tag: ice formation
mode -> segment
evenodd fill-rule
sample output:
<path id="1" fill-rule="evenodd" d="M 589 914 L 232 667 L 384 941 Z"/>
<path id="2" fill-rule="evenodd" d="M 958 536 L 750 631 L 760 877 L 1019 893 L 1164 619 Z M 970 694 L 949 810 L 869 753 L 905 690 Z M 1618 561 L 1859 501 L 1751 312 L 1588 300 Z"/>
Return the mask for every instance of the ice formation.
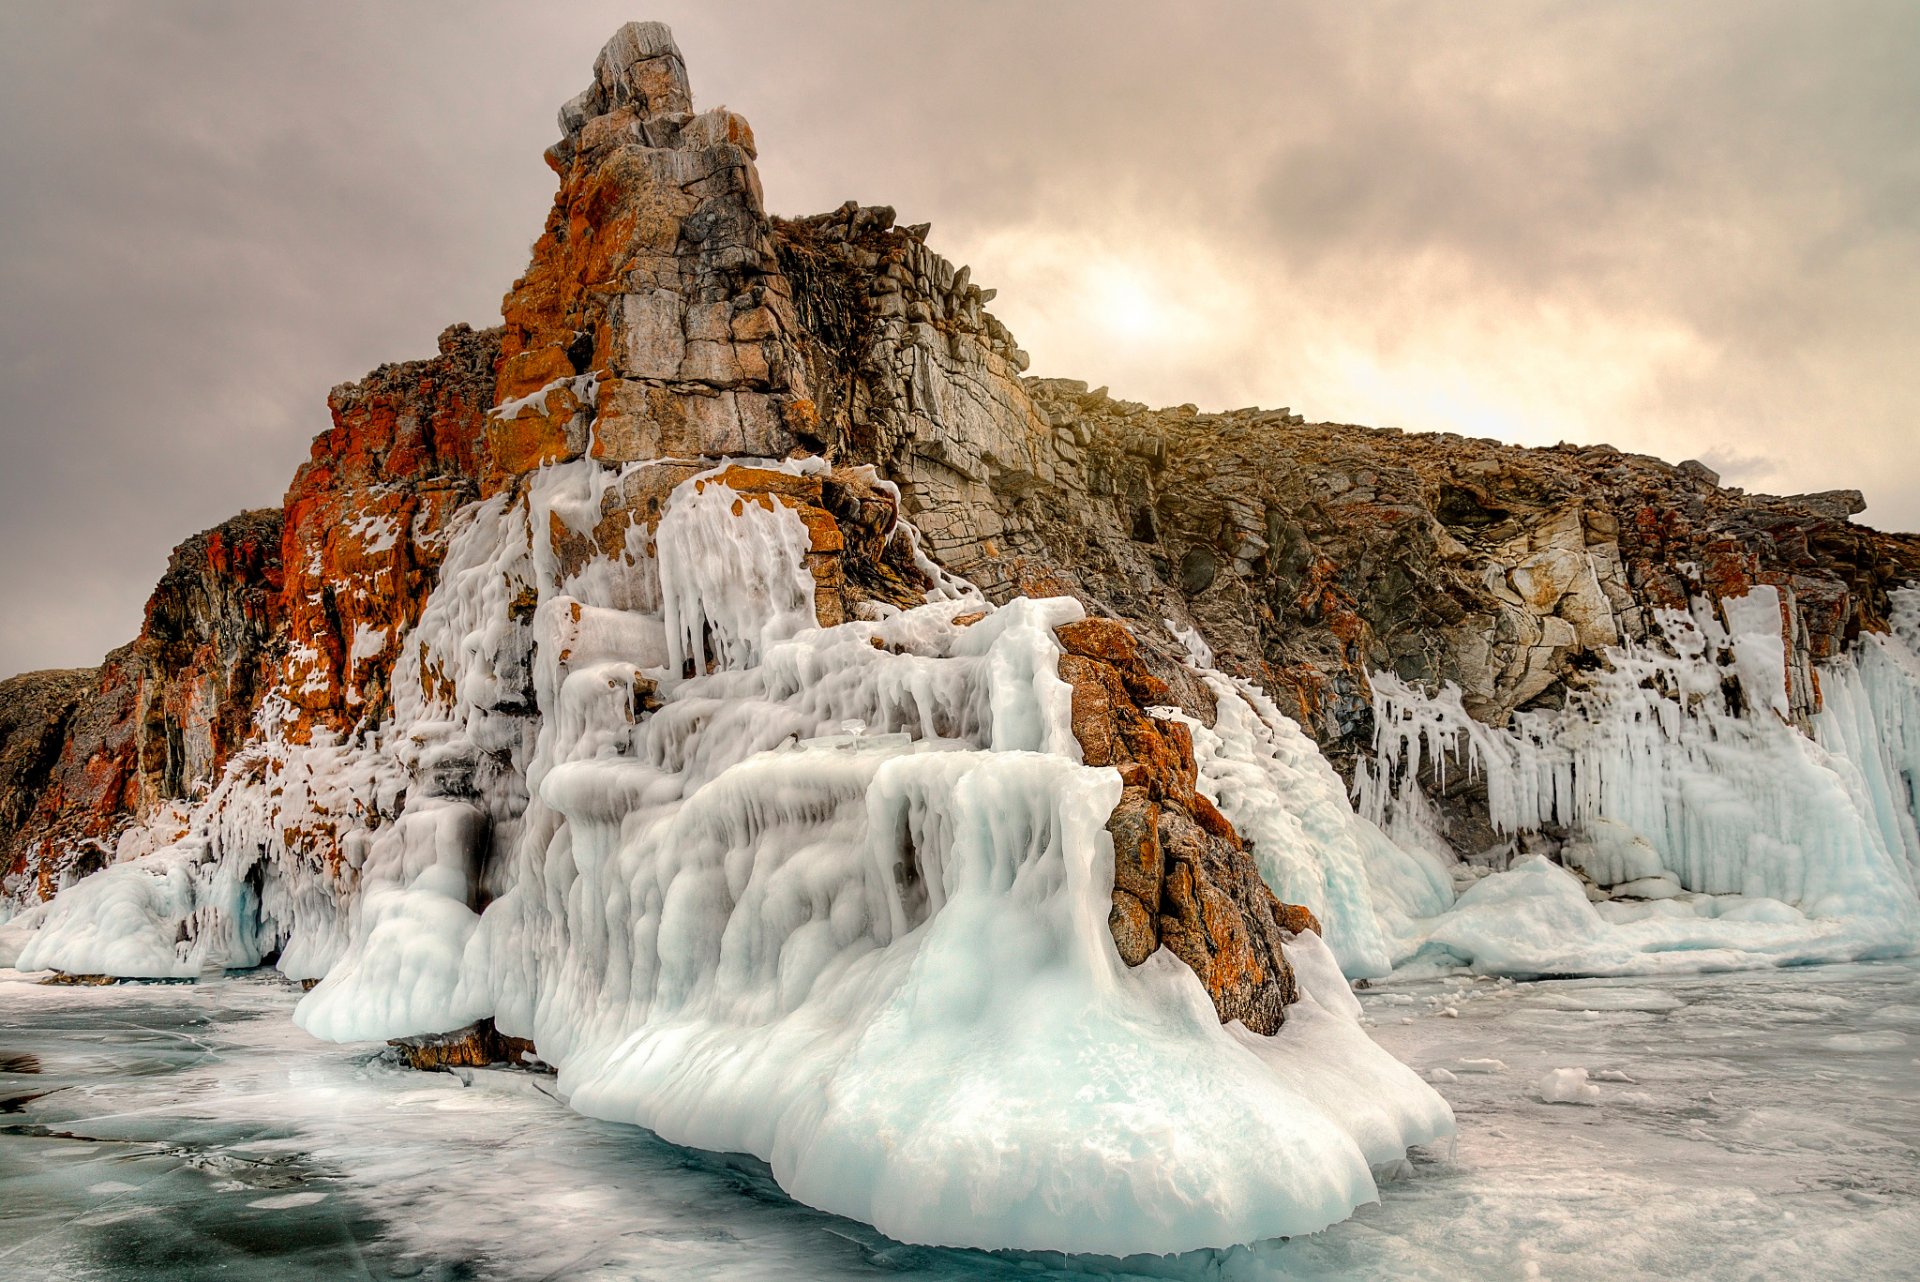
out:
<path id="1" fill-rule="evenodd" d="M 1341 969 L 1383 974 L 1390 957 L 1378 920 L 1442 907 L 1448 879 L 1432 857 L 1396 850 L 1354 814 L 1313 745 L 1252 688 L 1201 667 L 1222 701 L 1216 727 L 1195 726 L 1203 783 L 1252 838 L 1265 876 L 1324 915 L 1334 950 L 1305 934 L 1288 947 L 1303 996 L 1275 1037 L 1223 1025 L 1195 974 L 1165 951 L 1128 969 L 1108 930 L 1118 773 L 1082 765 L 1053 629 L 1083 615 L 1077 601 L 1017 599 L 997 608 L 944 576 L 927 604 L 829 627 L 816 624 L 806 528 L 787 506 L 743 497 L 720 481 L 725 462 L 675 488 L 651 537 L 636 524 L 621 555 L 563 564 L 552 531 L 592 527 L 605 489 L 629 474 L 586 461 L 542 470 L 521 500 L 496 495 L 458 517 L 438 587 L 397 652 L 392 719 L 359 738 L 294 745 L 272 731 L 196 811 L 187 837 L 109 868 L 56 899 L 20 964 L 176 976 L 278 956 L 289 975 L 323 978 L 295 1015 L 316 1036 L 351 1042 L 455 1029 L 483 1017 L 535 1043 L 573 1106 L 698 1147 L 759 1154 L 794 1196 L 913 1242 L 1124 1253 L 1172 1251 L 1318 1230 L 1376 1196 L 1372 1169 L 1452 1129 L 1440 1096 L 1368 1039 Z M 300 838 L 329 823 L 340 830 L 333 860 L 304 855 Z"/>
<path id="2" fill-rule="evenodd" d="M 392 715 L 352 737 L 289 734 L 290 705 L 269 696 L 258 736 L 207 796 L 123 836 L 116 861 L 9 929 L 0 943 L 24 967 L 176 977 L 273 960 L 290 976 L 320 980 L 295 1016 L 315 1036 L 353 1042 L 443 1032 L 490 1017 L 505 1034 L 532 1039 L 574 1107 L 702 1148 L 758 1153 L 795 1197 L 915 1242 L 1127 1253 L 1172 1251 L 1318 1230 L 1376 1194 L 1372 1169 L 1451 1129 L 1445 1102 L 1363 1033 L 1346 981 L 1408 965 L 1515 974 L 1645 974 L 1908 951 L 1917 934 L 1915 780 L 1920 774 L 1920 592 L 1900 595 L 1895 629 L 1819 672 L 1825 710 L 1798 726 L 1773 592 L 1661 617 L 1654 637 L 1618 648 L 1567 705 L 1490 728 L 1466 716 L 1459 694 L 1375 677 L 1377 758 L 1349 796 L 1315 744 L 1254 685 L 1219 672 L 1201 635 L 1174 630 L 1217 705 L 1212 725 L 1168 707 L 1191 730 L 1200 789 L 1236 827 L 1275 894 L 1314 911 L 1326 932 L 1288 945 L 1304 996 L 1275 1037 L 1221 1024 L 1196 975 L 1164 951 L 1128 969 L 1108 928 L 1118 773 L 1082 764 L 1053 629 L 1083 614 L 1071 598 L 991 604 L 942 573 L 925 604 L 820 626 L 805 523 L 789 506 L 727 485 L 728 459 L 673 486 L 653 529 L 634 521 L 616 554 L 562 555 L 602 518 L 604 494 L 660 461 L 611 468 L 586 460 L 550 467 L 455 517 L 438 585 L 408 634 L 355 636 L 354 652 L 393 647 Z M 1511 845 L 1461 865 L 1424 790 L 1463 772 L 1485 783 L 1490 823 Z M 821 461 L 749 461 L 762 474 L 820 472 Z"/>
<path id="3" fill-rule="evenodd" d="M 1915 825 L 1920 739 L 1920 590 L 1897 592 L 1893 634 L 1864 636 L 1858 649 L 1818 671 L 1825 707 L 1805 726 L 1793 725 L 1778 590 L 1765 586 L 1740 599 L 1662 613 L 1649 640 L 1609 650 L 1604 667 L 1559 710 L 1518 712 L 1507 727 L 1489 727 L 1467 716 L 1455 687 L 1426 694 L 1386 674 L 1375 675 L 1377 762 L 1356 781 L 1360 809 L 1403 847 L 1434 849 L 1441 841 L 1422 780 L 1443 788 L 1463 771 L 1485 784 L 1489 824 L 1512 841 L 1477 872 L 1560 833 L 1559 866 L 1538 855 L 1472 885 L 1449 912 L 1399 931 L 1395 961 L 1414 959 L 1509 974 L 1617 974 L 1863 957 L 1911 951 L 1920 923 L 1915 887 L 1920 855 Z"/>
<path id="4" fill-rule="evenodd" d="M 1599 1088 L 1590 1081 L 1588 1070 L 1582 1067 L 1550 1069 L 1534 1085 L 1534 1095 L 1541 1103 L 1556 1104 L 1591 1105 L 1599 1102 L 1601 1095 Z"/>
<path id="5" fill-rule="evenodd" d="M 450 328 L 434 361 L 385 368 L 343 391 L 287 530 L 337 519 L 355 563 L 389 575 L 418 550 L 420 597 L 370 600 L 350 632 L 290 630 L 277 685 L 212 789 L 120 835 L 110 865 L 0 928 L 0 965 L 184 978 L 266 963 L 315 982 L 295 1017 L 315 1037 L 350 1042 L 448 1032 L 484 1019 L 535 1044 L 574 1107 L 704 1148 L 760 1154 L 794 1196 L 918 1243 L 1160 1253 L 1315 1231 L 1376 1195 L 1373 1171 L 1452 1128 L 1445 1102 L 1363 1033 L 1348 980 L 1425 967 L 1521 975 L 1606 975 L 1770 964 L 1911 950 L 1920 936 L 1920 591 L 1899 596 L 1894 628 L 1814 673 L 1782 646 L 1779 589 L 1659 615 L 1651 636 L 1613 648 L 1564 706 L 1489 727 L 1468 717 L 1460 692 L 1374 677 L 1376 751 L 1349 794 L 1315 744 L 1259 687 L 1221 672 L 1205 636 L 1168 622 L 1216 711 L 1153 709 L 1186 725 L 1201 794 L 1227 819 L 1273 893 L 1322 925 L 1284 944 L 1302 996 L 1272 1037 L 1222 1023 L 1199 978 L 1166 949 L 1129 969 L 1115 949 L 1113 815 L 1121 774 L 1083 761 L 1055 630 L 1083 611 L 1071 598 L 989 601 L 907 543 L 875 576 L 917 565 L 932 590 L 817 596 L 815 527 L 773 492 L 728 482 L 736 469 L 864 491 L 890 522 L 901 496 L 870 467 L 713 455 L 850 445 L 851 456 L 902 459 L 925 507 L 944 542 L 1002 575 L 997 505 L 1086 504 L 1086 531 L 1141 545 L 1117 565 L 1163 576 L 1150 506 L 1123 522 L 1101 453 L 1151 463 L 1174 510 L 1192 485 L 1163 464 L 1200 430 L 1234 443 L 1205 484 L 1242 492 L 1217 532 L 1247 584 L 1312 546 L 1285 519 L 1310 471 L 1266 482 L 1276 416 L 1145 415 L 1068 380 L 1018 380 L 1027 360 L 967 280 L 879 206 L 775 226 L 764 217 L 746 122 L 722 110 L 693 115 L 683 64 L 664 27 L 623 27 L 562 119 L 560 210 L 492 337 Z M 1541 616 L 1589 653 L 1617 631 L 1577 513 L 1534 525 L 1512 583 L 1585 617 Z M 1483 784 L 1496 848 L 1461 861 L 1428 791 L 1467 776 Z M 1531 488 L 1533 467 L 1456 441 L 1446 463 Z M 1356 520 L 1419 510 L 1394 482 L 1346 511 Z M 1334 428 L 1341 463 L 1402 456 Z M 841 333 L 843 292 L 890 300 Z M 1207 590 L 1218 568 L 1198 546 L 1179 578 Z M 315 581 L 343 560 L 312 544 L 303 572 Z M 849 376 L 845 421 L 814 420 Z"/>
<path id="6" fill-rule="evenodd" d="M 1453 899 L 1451 879 L 1441 858 L 1421 848 L 1396 846 L 1372 823 L 1356 814 L 1336 773 L 1311 739 L 1254 684 L 1211 670 L 1211 654 L 1196 634 L 1176 632 L 1217 701 L 1216 722 L 1211 728 L 1171 708 L 1162 713 L 1186 721 L 1193 736 L 1200 786 L 1248 842 L 1262 877 L 1282 901 L 1308 906 L 1323 924 L 1326 940 L 1348 977 L 1383 977 L 1393 966 L 1391 938 L 1415 920 L 1443 912 Z"/>

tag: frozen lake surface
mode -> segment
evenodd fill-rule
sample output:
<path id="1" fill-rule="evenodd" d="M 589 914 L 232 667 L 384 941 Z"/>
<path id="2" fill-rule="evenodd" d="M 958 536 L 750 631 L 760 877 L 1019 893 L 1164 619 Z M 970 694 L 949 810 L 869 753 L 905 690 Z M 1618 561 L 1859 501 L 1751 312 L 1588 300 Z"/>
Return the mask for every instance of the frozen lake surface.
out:
<path id="1" fill-rule="evenodd" d="M 636 1130 L 579 1117 L 550 1096 L 550 1079 L 516 1071 L 421 1074 L 391 1064 L 377 1047 L 339 1047 L 310 1040 L 287 1019 L 299 990 L 266 973 L 195 985 L 39 986 L 0 971 L 0 1277 L 43 1279 L 509 1279 L 1153 1276 L 1226 1278 L 1565 1279 L 1909 1279 L 1920 1276 L 1920 963 L 1908 961 L 1645 981 L 1438 981 L 1377 987 L 1363 996 L 1375 1037 L 1438 1084 L 1459 1115 L 1458 1142 L 1415 1159 L 1383 1186 L 1383 1201 L 1320 1235 L 1223 1253 L 1123 1261 L 917 1249 L 791 1202 L 756 1162 L 691 1153 Z"/>

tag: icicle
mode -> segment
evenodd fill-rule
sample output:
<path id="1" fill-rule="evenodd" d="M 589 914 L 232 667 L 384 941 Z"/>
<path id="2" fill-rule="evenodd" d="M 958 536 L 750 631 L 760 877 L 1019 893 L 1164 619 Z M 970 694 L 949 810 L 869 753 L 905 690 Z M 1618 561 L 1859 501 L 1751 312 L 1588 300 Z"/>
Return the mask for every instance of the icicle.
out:
<path id="1" fill-rule="evenodd" d="M 1534 955 L 1550 971 L 1617 971 L 1682 962 L 1676 950 L 1690 950 L 1697 965 L 1872 955 L 1911 946 L 1919 926 L 1914 726 L 1920 726 L 1920 593 L 1900 592 L 1894 635 L 1865 638 L 1857 651 L 1827 664 L 1819 676 L 1828 701 L 1808 737 L 1789 722 L 1789 670 L 1781 637 L 1779 595 L 1769 588 L 1721 605 L 1726 624 L 1708 607 L 1658 614 L 1653 641 L 1609 650 L 1606 665 L 1557 712 L 1518 713 L 1500 730 L 1467 719 L 1455 687 L 1427 696 L 1384 673 L 1375 677 L 1377 727 L 1374 764 L 1357 780 L 1356 795 L 1364 811 L 1404 845 L 1431 840 L 1420 771 L 1463 759 L 1485 779 L 1490 820 L 1497 830 L 1517 837 L 1570 828 L 1561 861 L 1630 899 L 1677 899 L 1660 930 L 1638 906 L 1613 902 L 1575 914 L 1631 929 L 1629 938 L 1597 933 L 1593 954 L 1570 946 Z M 1433 924 L 1429 944 L 1447 934 L 1462 949 L 1458 928 Z"/>

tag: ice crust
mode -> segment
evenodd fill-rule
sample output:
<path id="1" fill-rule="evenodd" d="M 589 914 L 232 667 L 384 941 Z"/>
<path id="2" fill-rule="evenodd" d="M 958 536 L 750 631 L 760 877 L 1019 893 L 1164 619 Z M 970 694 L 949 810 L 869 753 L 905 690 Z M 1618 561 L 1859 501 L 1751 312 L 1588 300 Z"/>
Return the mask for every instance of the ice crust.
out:
<path id="1" fill-rule="evenodd" d="M 535 1043 L 573 1107 L 698 1147 L 758 1154 L 793 1196 L 917 1243 L 1119 1253 L 1168 1252 L 1316 1231 L 1376 1196 L 1373 1173 L 1453 1126 L 1440 1096 L 1369 1040 L 1346 980 L 1408 966 L 1522 974 L 1623 974 L 1757 965 L 1911 949 L 1916 928 L 1914 780 L 1920 773 L 1920 593 L 1902 595 L 1896 629 L 1819 674 L 1828 702 L 1811 727 L 1791 725 L 1777 597 L 1663 617 L 1658 637 L 1618 651 L 1567 709 L 1491 729 L 1467 718 L 1458 695 L 1376 677 L 1377 768 L 1360 776 L 1354 804 L 1311 740 L 1254 686 L 1219 673 L 1200 634 L 1174 629 L 1218 705 L 1212 726 L 1189 718 L 1201 788 L 1233 822 L 1278 896 L 1313 909 L 1326 931 L 1288 945 L 1304 996 L 1274 1038 L 1220 1025 L 1198 978 L 1164 951 L 1127 969 L 1107 931 L 1117 773 L 1082 765 L 1052 629 L 1082 615 L 1069 598 L 990 605 L 969 585 L 937 571 L 927 604 L 825 629 L 815 624 L 806 527 L 786 506 L 735 494 L 713 470 L 677 486 L 653 535 L 635 525 L 621 554 L 563 564 L 552 531 L 590 532 L 620 471 L 585 461 L 541 470 L 522 494 L 473 503 L 454 518 L 440 581 L 411 633 L 395 639 L 391 719 L 359 735 L 293 741 L 286 702 L 267 699 L 259 738 L 204 800 L 123 836 L 116 861 L 5 932 L 23 967 L 177 977 L 274 960 L 291 977 L 320 979 L 295 1016 L 315 1036 L 349 1042 L 448 1031 L 483 1017 Z M 1525 857 L 1473 882 L 1445 844 L 1421 777 L 1455 769 L 1486 779 L 1495 827 L 1517 842 L 1566 829 L 1560 863 Z M 753 461 L 800 472 L 820 463 Z"/>

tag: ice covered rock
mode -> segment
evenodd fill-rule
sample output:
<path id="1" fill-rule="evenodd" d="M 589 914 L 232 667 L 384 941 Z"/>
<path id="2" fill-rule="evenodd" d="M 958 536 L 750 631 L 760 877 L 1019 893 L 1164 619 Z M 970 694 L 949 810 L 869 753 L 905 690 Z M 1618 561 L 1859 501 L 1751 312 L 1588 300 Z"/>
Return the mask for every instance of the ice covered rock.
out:
<path id="1" fill-rule="evenodd" d="M 41 922 L 20 948 L 15 963 L 20 969 L 149 978 L 194 978 L 204 971 L 257 966 L 272 944 L 257 931 L 259 891 L 231 868 L 207 859 L 204 840 L 188 839 L 165 850 L 109 867 L 82 880 L 39 910 Z M 188 932 L 187 922 L 201 928 Z"/>
<path id="2" fill-rule="evenodd" d="M 1603 646 L 1649 639 L 1659 610 L 1776 595 L 1788 715 L 1803 726 L 1821 705 L 1809 667 L 1889 625 L 1889 588 L 1920 573 L 1920 543 L 1858 527 L 1832 496 L 1752 497 L 1608 447 L 1532 451 L 1473 440 L 1301 422 L 1292 412 L 1151 410 L 1071 379 L 1021 379 L 1024 353 L 985 307 L 991 296 L 886 207 L 850 204 L 810 219 L 770 219 L 759 195 L 753 134 L 733 112 L 694 113 L 685 60 L 662 26 L 624 26 L 562 116 L 556 203 L 498 331 L 448 331 L 440 357 L 388 367 L 337 393 L 336 422 L 287 496 L 284 593 L 238 616 L 267 626 L 248 644 L 298 721 L 345 733 L 380 719 L 402 635 L 430 589 L 451 513 L 475 488 L 510 489 L 538 466 L 585 455 L 617 462 L 804 450 L 879 469 L 933 559 L 996 598 L 1064 592 L 1131 624 L 1156 675 L 1180 687 L 1179 656 L 1157 636 L 1161 619 L 1204 630 L 1222 670 L 1252 681 L 1342 762 L 1370 736 L 1369 671 L 1458 684 L 1467 712 L 1496 724 L 1525 701 L 1559 702 Z M 214 779 L 250 730 L 266 685 L 241 665 L 192 659 L 201 637 L 244 633 L 201 613 L 201 604 L 248 598 L 215 575 L 189 611 L 188 639 L 146 676 L 113 662 L 69 727 L 57 777 L 28 784 L 33 873 L 16 852 L 8 894 L 41 896 L 112 853 L 118 828 Z M 1479 801 L 1473 780 L 1427 798 L 1437 817 L 1471 828 Z M 1211 695 L 1189 681 L 1173 700 L 1207 721 Z M 1493 834 L 1465 831 L 1462 848 L 1484 849 Z M 332 840 L 323 826 L 298 838 L 320 849 Z"/>
<path id="3" fill-rule="evenodd" d="M 117 855 L 126 828 L 215 783 L 228 763 L 250 740 L 256 711 L 269 692 L 284 628 L 279 605 L 282 582 L 282 515 L 276 510 L 245 512 L 180 543 L 168 558 L 167 571 L 149 598 L 140 635 L 85 676 L 30 674 L 0 691 L 13 713 L 0 724 L 0 897 L 16 901 L 42 898 L 107 864 Z"/>
<path id="4" fill-rule="evenodd" d="M 1121 633 L 1088 624 L 1073 600 L 945 600 L 823 627 L 807 526 L 794 505 L 750 501 L 753 470 L 721 465 L 676 484 L 635 569 L 658 587 L 627 593 L 631 616 L 671 618 L 664 664 L 621 677 L 580 629 L 586 617 L 559 586 L 611 582 L 552 557 L 557 530 L 594 490 L 596 465 L 586 460 L 542 473 L 523 516 L 497 497 L 457 539 L 418 632 L 424 659 L 402 658 L 401 689 L 456 648 L 469 657 L 449 696 L 397 703 L 422 729 L 487 723 L 501 656 L 520 653 L 514 629 L 476 629 L 523 531 L 533 531 L 531 633 L 566 623 L 530 669 L 541 728 L 525 763 L 526 809 L 491 824 L 504 885 L 475 916 L 479 812 L 440 795 L 415 798 L 367 849 L 346 953 L 296 1012 L 309 1031 L 348 1041 L 455 1029 L 489 1014 L 502 1035 L 531 1039 L 574 1107 L 702 1147 L 761 1154 L 793 1195 L 917 1242 L 1118 1251 L 1183 1249 L 1323 1226 L 1373 1194 L 1371 1169 L 1450 1126 L 1444 1103 L 1366 1040 L 1339 966 L 1311 932 L 1283 938 L 1278 906 L 1244 859 L 1232 884 L 1233 831 L 1198 794 L 1178 724 L 1108 706 L 1127 755 L 1091 735 L 1083 688 L 1126 701 L 1155 693 Z M 1128 967 L 1113 936 L 1114 845 L 1108 826 L 1130 777 L 1193 827 L 1155 826 L 1171 845 L 1210 837 L 1205 883 L 1171 854 L 1163 877 L 1218 896 L 1192 919 L 1213 934 L 1193 967 L 1174 944 Z M 1267 954 L 1229 953 L 1244 902 L 1256 905 Z M 1185 928 L 1178 894 L 1160 897 L 1162 938 Z M 640 707 L 628 682 L 644 674 L 658 702 Z M 1286 982 L 1263 1007 L 1260 976 Z M 595 635 L 627 636 L 608 618 Z"/>
<path id="5" fill-rule="evenodd" d="M 1418 925 L 1403 936 L 1403 953 L 1446 947 L 1467 964 L 1499 972 L 1624 973 L 1692 964 L 1713 966 L 1874 955 L 1908 947 L 1920 926 L 1913 793 L 1895 780 L 1909 775 L 1912 745 L 1904 726 L 1920 695 L 1920 656 L 1907 621 L 1920 592 L 1894 593 L 1898 629 L 1826 664 L 1821 676 L 1832 703 L 1807 725 L 1793 719 L 1786 649 L 1777 632 L 1783 599 L 1770 588 L 1741 599 L 1659 615 L 1655 641 L 1610 649 L 1582 692 L 1558 709 L 1520 713 L 1499 729 L 1468 716 L 1457 688 L 1424 693 L 1384 675 L 1376 682 L 1378 763 L 1362 775 L 1361 806 L 1404 843 L 1434 844 L 1435 828 L 1426 790 L 1463 777 L 1482 781 L 1490 828 L 1513 839 L 1550 841 L 1554 829 L 1572 829 L 1559 857 L 1612 887 L 1611 901 L 1581 912 L 1537 860 L 1474 885 L 1452 913 Z M 1523 925 L 1552 917 L 1564 927 L 1560 948 L 1514 948 L 1515 939 L 1544 940 Z M 1503 935 L 1480 908 L 1494 894 L 1512 905 L 1511 929 Z M 1729 895 L 1756 905 L 1720 914 L 1713 905 Z"/>

